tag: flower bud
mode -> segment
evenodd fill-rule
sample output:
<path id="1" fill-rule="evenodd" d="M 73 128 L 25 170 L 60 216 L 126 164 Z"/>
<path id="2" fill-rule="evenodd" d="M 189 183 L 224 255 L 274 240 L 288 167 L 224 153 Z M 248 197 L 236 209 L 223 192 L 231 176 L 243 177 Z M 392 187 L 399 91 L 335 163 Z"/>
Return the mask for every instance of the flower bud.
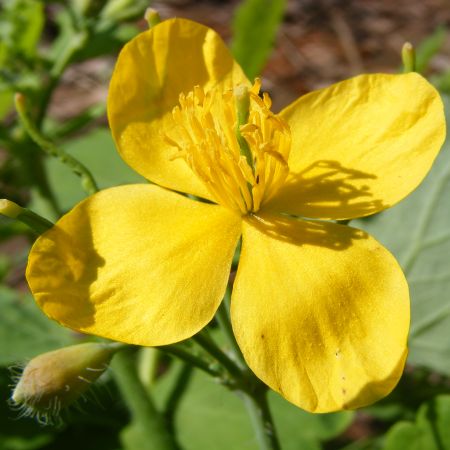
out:
<path id="1" fill-rule="evenodd" d="M 30 210 L 21 207 L 15 203 L 9 200 L 5 199 L 0 199 L 0 214 L 9 218 L 18 220 L 25 224 L 35 231 L 36 233 L 41 234 L 43 233 L 54 225 L 46 219 L 38 215 Z"/>
<path id="2" fill-rule="evenodd" d="M 20 206 L 13 202 L 7 199 L 0 199 L 0 214 L 10 218 L 15 219 L 22 213 L 23 208 L 20 207 Z"/>
<path id="3" fill-rule="evenodd" d="M 408 42 L 407 42 L 403 45 L 402 50 L 402 54 L 403 68 L 405 73 L 414 72 L 416 69 L 416 57 L 415 50 L 412 44 Z"/>
<path id="4" fill-rule="evenodd" d="M 161 18 L 158 12 L 158 11 L 153 8 L 147 8 L 145 12 L 144 17 L 147 23 L 149 28 L 152 28 L 161 22 Z"/>
<path id="5" fill-rule="evenodd" d="M 13 391 L 11 401 L 22 410 L 23 415 L 35 417 L 41 422 L 45 423 L 50 422 L 56 417 L 61 409 L 67 407 L 78 399 L 89 389 L 90 385 L 98 379 L 107 368 L 114 352 L 122 348 L 122 344 L 86 343 L 63 348 L 39 355 L 31 360 L 25 367 L 16 386 Z"/>

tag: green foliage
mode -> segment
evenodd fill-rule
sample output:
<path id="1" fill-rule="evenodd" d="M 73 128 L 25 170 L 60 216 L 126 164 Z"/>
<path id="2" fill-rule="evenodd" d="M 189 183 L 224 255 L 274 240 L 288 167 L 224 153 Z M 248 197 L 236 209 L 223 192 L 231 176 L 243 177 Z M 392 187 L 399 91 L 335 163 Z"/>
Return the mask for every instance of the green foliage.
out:
<path id="1" fill-rule="evenodd" d="M 13 102 L 13 94 L 12 90 L 7 87 L 3 86 L 2 88 L 0 85 L 0 119 L 3 119 L 10 110 L 12 106 Z"/>
<path id="2" fill-rule="evenodd" d="M 75 157 L 93 173 L 101 189 L 118 185 L 130 183 L 145 183 L 146 181 L 126 165 L 117 153 L 109 129 L 99 128 L 79 138 L 69 141 L 63 147 L 69 154 Z M 46 160 L 45 164 L 49 175 L 49 184 L 55 193 L 58 203 L 63 210 L 68 210 L 85 197 L 78 178 L 72 172 L 69 168 L 58 160 L 52 158 Z M 52 218 L 44 204 L 35 196 L 31 209 L 47 217 Z"/>
<path id="3" fill-rule="evenodd" d="M 20 54 L 24 55 L 29 58 L 33 57 L 36 53 L 36 45 L 40 38 L 44 23 L 44 17 L 43 2 L 36 0 L 5 0 L 3 3 L 3 10 L 0 16 L 0 68 L 8 59 L 11 63 L 11 58 Z"/>
<path id="4" fill-rule="evenodd" d="M 450 215 L 450 158 L 449 154 L 450 146 L 447 141 L 426 179 L 415 192 L 397 206 L 370 219 L 352 222 L 353 225 L 363 228 L 372 234 L 394 253 L 406 273 L 411 292 L 412 310 L 409 363 L 425 367 L 450 376 L 450 340 L 448 336 L 450 325 L 450 273 L 449 269 L 450 239 L 449 223 Z M 448 114 L 450 102 L 446 96 L 445 101 Z"/>
<path id="5" fill-rule="evenodd" d="M 0 309 L 2 313 L 2 319 L 0 329 L 0 365 L 8 365 L 23 362 L 41 353 L 74 343 L 76 339 L 76 334 L 48 319 L 37 306 L 31 296 L 21 294 L 17 291 L 0 286 Z"/>
<path id="6" fill-rule="evenodd" d="M 252 80 L 260 73 L 266 62 L 273 47 L 277 31 L 282 19 L 285 6 L 285 0 L 246 0 L 240 4 L 235 14 L 233 25 L 233 38 L 231 46 L 232 52 L 234 56 L 241 66 L 249 79 Z"/>
<path id="7" fill-rule="evenodd" d="M 136 19 L 143 16 L 146 8 L 150 6 L 151 0 L 109 0 L 101 12 L 101 18 L 107 21 L 117 22 L 120 21 Z"/>
<path id="8" fill-rule="evenodd" d="M 416 50 L 416 72 L 422 73 L 426 71 L 431 60 L 439 51 L 442 47 L 445 41 L 447 35 L 447 31 L 445 27 L 439 25 L 434 32 L 419 44 Z"/>
<path id="9" fill-rule="evenodd" d="M 25 68 L 25 62 L 31 61 L 36 55 L 37 44 L 41 35 L 44 23 L 43 3 L 36 0 L 5 0 L 0 8 L 0 121 L 10 111 L 13 101 L 13 94 L 16 86 L 26 87 L 31 81 L 34 85 L 34 78 L 32 74 L 27 74 Z"/>
<path id="10" fill-rule="evenodd" d="M 376 435 L 347 446 L 346 450 L 378 449 L 384 441 L 385 449 L 450 450 L 450 396 L 435 396 L 444 389 L 445 382 L 433 385 L 429 380 L 431 370 L 450 377 L 450 312 L 448 255 L 450 251 L 450 203 L 450 161 L 447 144 L 424 184 L 400 205 L 376 217 L 354 222 L 375 236 L 394 252 L 404 268 L 411 286 L 412 320 L 409 363 L 415 366 L 414 374 L 407 373 L 392 395 L 374 407 L 365 409 L 365 414 L 383 423 Z M 103 105 L 96 105 L 63 124 L 56 125 L 46 118 L 48 102 L 66 67 L 73 62 L 114 53 L 140 30 L 135 25 L 122 22 L 143 16 L 148 0 L 72 0 L 58 3 L 56 17 L 48 16 L 58 33 L 45 53 L 38 50 L 45 19 L 44 2 L 36 0 L 5 0 L 0 8 L 0 120 L 11 110 L 13 92 L 18 89 L 28 94 L 36 109 L 36 120 L 70 154 L 86 165 L 102 188 L 129 183 L 147 183 L 119 158 L 108 128 L 97 128 L 78 138 L 67 140 L 67 136 L 92 123 L 106 111 Z M 128 395 L 117 393 L 110 379 L 105 382 L 112 394 L 101 395 L 103 405 L 94 413 L 75 414 L 62 429 L 41 428 L 31 421 L 10 421 L 12 414 L 6 405 L 10 381 L 4 366 L 27 360 L 40 353 L 77 342 L 80 336 L 47 319 L 37 307 L 31 296 L 2 286 L 0 290 L 0 393 L 0 448 L 5 450 L 64 449 L 140 450 L 153 447 L 149 440 L 147 422 L 137 420 L 136 407 L 128 418 L 123 407 Z M 182 365 L 166 358 L 155 364 L 159 374 L 148 389 L 158 409 L 164 416 L 169 431 L 174 432 L 183 450 L 256 450 L 258 445 L 242 399 L 199 371 L 190 371 L 181 384 Z M 244 0 L 237 8 L 233 25 L 232 51 L 250 79 L 258 75 L 268 60 L 287 0 Z M 283 450 L 315 450 L 337 448 L 340 436 L 356 416 L 352 412 L 318 415 L 306 413 L 271 392 L 269 400 Z M 53 192 L 62 211 L 66 211 L 85 197 L 79 180 L 67 166 L 54 159 L 46 159 L 43 166 L 48 176 L 49 192 Z M 426 72 L 432 57 L 440 50 L 446 36 L 445 28 L 438 29 L 417 48 L 417 71 Z M 11 154 L 18 155 L 27 144 L 16 127 L 0 128 L 0 139 L 10 145 Z M 30 187 L 18 184 L 18 189 L 31 190 L 32 209 L 53 220 L 57 216 L 37 193 L 38 181 Z M 0 281 L 6 283 L 12 270 L 25 258 L 0 256 Z M 2 240 L 25 231 L 8 223 L 0 231 Z M 450 71 L 435 78 L 437 84 L 450 92 Z M 28 155 L 33 170 L 40 163 L 38 149 L 30 148 Z M 15 162 L 18 171 L 8 175 L 8 180 L 25 171 Z M 143 389 L 134 397 L 139 408 L 139 395 L 146 399 L 146 393 Z M 385 440 L 380 433 L 394 423 Z M 421 406 L 414 422 L 418 404 L 435 397 Z"/>
<path id="11" fill-rule="evenodd" d="M 243 401 L 235 394 L 230 393 L 227 389 L 202 373 L 195 371 L 178 406 L 175 418 L 175 427 L 180 444 L 184 450 L 228 450 L 232 449 L 247 450 L 257 450 L 258 446 Z M 290 404 L 278 395 L 273 393 L 269 397 L 270 405 L 281 442 L 282 450 L 317 450 L 321 449 L 321 443 L 333 438 L 342 433 L 350 424 L 354 416 L 353 412 L 347 412 L 317 415 L 308 413 Z M 153 392 L 160 407 L 162 408 L 179 372 L 179 366 L 175 365 L 172 369 L 155 384 Z"/>
<path id="12" fill-rule="evenodd" d="M 89 45 L 82 45 L 75 55 L 75 59 L 80 61 L 108 54 L 114 54 L 128 41 L 138 34 L 139 29 L 136 25 L 124 23 L 119 24 L 111 18 L 100 14 L 102 20 L 92 23 L 90 27 Z M 74 37 L 78 35 L 77 29 L 72 16 L 69 11 L 63 9 L 56 15 L 56 20 L 60 33 L 53 43 L 49 55 L 50 59 L 57 61 L 67 50 L 67 47 L 73 44 Z M 102 13 L 107 8 L 108 4 L 102 9 Z M 143 10 L 141 5 L 140 11 Z"/>
<path id="13" fill-rule="evenodd" d="M 415 422 L 408 422 L 404 421 L 396 423 L 387 433 L 384 450 L 446 450 L 450 449 L 450 395 L 443 395 L 437 397 L 423 405 L 419 410 Z"/>

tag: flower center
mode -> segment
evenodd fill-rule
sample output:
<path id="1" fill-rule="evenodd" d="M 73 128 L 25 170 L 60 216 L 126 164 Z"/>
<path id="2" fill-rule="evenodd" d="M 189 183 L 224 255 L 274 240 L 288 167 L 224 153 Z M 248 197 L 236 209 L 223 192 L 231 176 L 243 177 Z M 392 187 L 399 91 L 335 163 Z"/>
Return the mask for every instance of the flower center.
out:
<path id="1" fill-rule="evenodd" d="M 170 135 L 165 136 L 167 142 L 178 149 L 173 159 L 182 158 L 205 185 L 212 196 L 219 204 L 245 214 L 258 211 L 263 203 L 270 199 L 284 182 L 288 174 L 288 159 L 290 148 L 290 131 L 288 126 L 281 118 L 270 112 L 271 100 L 265 92 L 262 99 L 258 96 L 261 81 L 257 80 L 249 92 L 243 86 L 221 93 L 214 91 L 205 92 L 198 85 L 188 95 L 180 94 L 179 105 L 173 109 L 172 114 L 176 125 Z M 248 96 L 248 101 L 242 101 L 243 93 Z M 246 105 L 244 113 L 242 109 L 242 104 Z"/>

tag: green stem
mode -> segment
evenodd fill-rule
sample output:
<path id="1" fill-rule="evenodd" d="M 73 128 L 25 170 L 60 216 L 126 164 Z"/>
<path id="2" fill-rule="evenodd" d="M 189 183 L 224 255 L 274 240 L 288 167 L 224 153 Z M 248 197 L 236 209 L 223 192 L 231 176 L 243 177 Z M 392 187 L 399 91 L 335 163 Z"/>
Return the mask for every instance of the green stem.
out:
<path id="1" fill-rule="evenodd" d="M 129 350 L 125 350 L 115 355 L 112 364 L 114 377 L 125 401 L 130 411 L 132 418 L 134 424 L 138 425 L 147 445 L 146 448 L 152 448 L 160 450 L 177 450 L 178 448 L 173 438 L 167 430 L 165 420 L 158 411 L 147 391 L 140 381 L 136 369 L 134 362 L 134 354 Z"/>
<path id="2" fill-rule="evenodd" d="M 31 141 L 25 133 L 14 136 L 14 131 L 11 137 L 4 147 L 16 158 L 18 163 L 17 168 L 13 169 L 16 173 L 14 175 L 16 182 L 20 185 L 29 186 L 35 189 L 47 208 L 52 213 L 54 218 L 58 218 L 61 214 L 61 210 L 55 197 L 50 187 L 44 165 L 39 150 L 35 143 Z"/>
<path id="3" fill-rule="evenodd" d="M 139 352 L 138 361 L 138 374 L 141 381 L 148 391 L 150 390 L 154 382 L 157 375 L 157 371 L 159 366 L 160 356 L 161 354 L 156 347 L 141 347 Z"/>
<path id="4" fill-rule="evenodd" d="M 261 450 L 281 450 L 276 431 L 267 400 L 267 389 L 259 389 L 258 391 L 251 393 L 241 391 L 240 394 L 249 413 L 259 446 Z"/>
<path id="5" fill-rule="evenodd" d="M 207 352 L 212 356 L 221 364 L 225 367 L 230 374 L 238 380 L 242 380 L 244 377 L 244 373 L 235 362 L 226 355 L 209 336 L 205 329 L 203 331 L 193 336 L 193 340 L 194 340 Z"/>
<path id="6" fill-rule="evenodd" d="M 212 376 L 221 378 L 222 374 L 211 366 L 211 364 L 203 359 L 185 350 L 178 346 L 174 345 L 158 347 L 158 349 L 166 353 L 176 357 L 202 370 Z"/>
<path id="7" fill-rule="evenodd" d="M 42 135 L 27 113 L 25 102 L 25 97 L 20 93 L 15 96 L 16 108 L 24 128 L 34 142 L 44 151 L 48 154 L 58 159 L 65 164 L 76 174 L 80 176 L 82 186 L 89 195 L 93 194 L 98 191 L 97 185 L 92 175 L 86 167 L 70 155 L 58 147 L 52 142 Z"/>
<path id="8" fill-rule="evenodd" d="M 39 215 L 28 209 L 23 208 L 23 213 L 15 218 L 28 226 L 35 231 L 39 235 L 45 232 L 53 226 L 52 222 L 51 222 Z"/>
<path id="9" fill-rule="evenodd" d="M 229 310 L 228 306 L 230 297 L 230 291 L 231 290 L 227 289 L 224 300 L 222 302 L 217 312 L 216 317 L 218 323 L 222 331 L 226 337 L 236 356 L 237 362 L 240 366 L 241 369 L 246 369 L 246 363 L 244 358 L 235 338 L 232 327 L 229 314 Z"/>
<path id="10" fill-rule="evenodd" d="M 166 422 L 170 432 L 175 435 L 174 418 L 179 404 L 183 396 L 187 389 L 193 373 L 193 366 L 187 363 L 183 363 L 180 371 L 177 376 L 174 387 L 169 396 L 166 402 L 164 410 L 165 412 Z"/>
<path id="11" fill-rule="evenodd" d="M 68 120 L 54 128 L 51 134 L 54 139 L 62 138 L 68 135 L 79 131 L 80 129 L 96 120 L 104 115 L 106 111 L 106 107 L 103 103 L 99 103 L 87 108 L 84 112 L 72 119 Z"/>

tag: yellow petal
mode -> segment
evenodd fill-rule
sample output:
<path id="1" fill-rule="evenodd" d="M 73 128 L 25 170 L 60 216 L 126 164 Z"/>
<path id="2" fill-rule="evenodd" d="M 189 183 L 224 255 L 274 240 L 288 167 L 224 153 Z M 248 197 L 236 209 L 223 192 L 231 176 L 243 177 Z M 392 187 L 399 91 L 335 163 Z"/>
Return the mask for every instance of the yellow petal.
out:
<path id="1" fill-rule="evenodd" d="M 269 208 L 315 218 L 345 219 L 367 215 L 380 211 L 398 202 L 415 189 L 428 172 L 445 138 L 445 121 L 442 102 L 437 92 L 426 80 L 416 73 L 399 75 L 362 75 L 309 94 L 299 99 L 281 112 L 281 116 L 290 124 L 292 136 L 292 144 L 289 163 L 291 173 L 285 185 L 271 202 Z"/>
<path id="2" fill-rule="evenodd" d="M 197 85 L 203 87 L 205 91 L 215 88 L 221 91 L 232 88 L 236 84 L 248 82 L 240 67 L 234 60 L 219 35 L 211 29 L 191 21 L 182 19 L 172 19 L 163 22 L 138 36 L 127 44 L 120 53 L 111 81 L 108 99 L 108 116 L 114 139 L 121 155 L 126 162 L 139 173 L 155 183 L 176 190 L 210 198 L 208 192 L 182 159 L 171 160 L 177 151 L 164 140 L 163 135 L 174 126 L 171 111 L 178 103 L 180 93 L 189 93 Z"/>
<path id="3" fill-rule="evenodd" d="M 409 299 L 407 283 L 401 270 L 392 255 L 370 236 L 359 230 L 331 223 L 301 221 L 267 216 L 259 220 L 251 219 L 243 223 L 243 246 L 232 298 L 232 319 L 235 335 L 249 366 L 259 378 L 295 405 L 312 412 L 328 412 L 365 406 L 387 395 L 395 386 L 401 375 L 407 353 L 407 337 L 409 325 Z"/>
<path id="4" fill-rule="evenodd" d="M 105 190 L 83 201 L 36 241 L 30 254 L 27 270 L 28 282 L 38 304 L 48 316 L 73 329 L 119 341 L 145 346 L 169 344 L 192 336 L 211 320 L 224 294 L 233 254 L 240 232 L 241 219 L 222 207 L 194 201 L 156 186 L 144 185 L 130 185 Z"/>

